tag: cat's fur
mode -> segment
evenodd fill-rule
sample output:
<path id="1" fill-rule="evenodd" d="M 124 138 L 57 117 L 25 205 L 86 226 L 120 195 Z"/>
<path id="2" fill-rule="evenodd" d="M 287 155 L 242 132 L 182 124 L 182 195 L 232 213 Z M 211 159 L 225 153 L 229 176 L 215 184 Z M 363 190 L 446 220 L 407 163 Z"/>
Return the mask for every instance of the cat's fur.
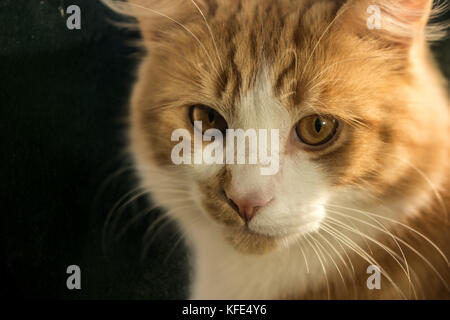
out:
<path id="1" fill-rule="evenodd" d="M 449 298 L 449 225 L 446 213 L 450 203 L 449 155 L 450 149 L 450 110 L 446 84 L 433 61 L 426 40 L 440 38 L 442 28 L 426 26 L 431 10 L 431 0 L 371 1 L 301 0 L 130 0 L 131 5 L 104 1 L 116 10 L 136 17 L 148 52 L 141 65 L 131 102 L 131 149 L 144 187 L 179 225 L 192 252 L 192 298 L 261 299 L 292 298 L 296 299 L 321 298 Z M 280 172 L 274 176 L 260 176 L 255 166 L 217 165 L 173 165 L 170 152 L 176 143 L 170 141 L 171 133 L 179 127 L 194 132 L 188 114 L 189 107 L 196 104 L 208 105 L 222 114 L 230 128 L 280 128 Z M 336 142 L 326 149 L 314 151 L 303 150 L 292 138 L 292 128 L 301 117 L 313 113 L 332 115 L 341 121 L 342 127 Z M 230 187 L 242 193 L 269 188 L 276 198 L 247 225 L 227 201 L 224 190 Z M 380 266 L 383 276 L 381 290 L 368 290 L 366 268 L 372 264 Z M 378 5 L 381 10 L 381 30 L 366 27 L 368 5 Z"/>

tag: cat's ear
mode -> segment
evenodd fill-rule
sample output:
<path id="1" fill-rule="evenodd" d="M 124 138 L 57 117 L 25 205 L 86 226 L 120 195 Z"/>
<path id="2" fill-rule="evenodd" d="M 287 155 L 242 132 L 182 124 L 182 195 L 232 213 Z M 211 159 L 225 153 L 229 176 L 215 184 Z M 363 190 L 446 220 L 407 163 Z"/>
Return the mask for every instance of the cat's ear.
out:
<path id="1" fill-rule="evenodd" d="M 446 9 L 444 5 L 433 8 L 433 0 L 351 0 L 342 6 L 338 14 L 342 15 L 342 20 L 349 28 L 361 35 L 373 36 L 405 46 L 410 46 L 415 40 L 440 40 L 445 34 L 447 25 L 442 24 L 428 25 L 430 18 L 440 14 Z"/>
<path id="2" fill-rule="evenodd" d="M 165 32 L 173 28 L 184 28 L 184 24 L 201 12 L 203 14 L 206 10 L 205 0 L 129 0 L 126 2 L 122 0 L 102 0 L 105 4 L 116 12 L 123 15 L 135 18 L 137 21 L 137 26 L 141 33 L 143 38 L 146 43 L 155 43 L 163 40 Z"/>

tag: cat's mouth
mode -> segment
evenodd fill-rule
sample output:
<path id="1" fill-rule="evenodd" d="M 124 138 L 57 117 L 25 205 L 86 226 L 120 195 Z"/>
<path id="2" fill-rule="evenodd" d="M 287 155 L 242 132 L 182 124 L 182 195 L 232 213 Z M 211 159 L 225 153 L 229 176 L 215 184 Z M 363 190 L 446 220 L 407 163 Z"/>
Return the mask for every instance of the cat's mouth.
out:
<path id="1" fill-rule="evenodd" d="M 320 222 L 310 222 L 310 223 L 299 225 L 286 229 L 276 231 L 274 230 L 269 231 L 252 227 L 247 224 L 239 228 L 231 227 L 226 228 L 225 235 L 226 238 L 238 251 L 249 254 L 266 254 L 278 248 L 286 247 L 290 244 L 298 240 L 303 236 L 308 233 L 316 231 L 319 227 Z"/>

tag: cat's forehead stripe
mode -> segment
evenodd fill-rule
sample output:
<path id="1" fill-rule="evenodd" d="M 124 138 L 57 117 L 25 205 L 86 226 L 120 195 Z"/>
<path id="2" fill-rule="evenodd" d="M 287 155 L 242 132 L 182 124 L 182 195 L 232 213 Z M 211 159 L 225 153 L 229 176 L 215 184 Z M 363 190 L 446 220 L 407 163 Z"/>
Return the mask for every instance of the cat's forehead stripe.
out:
<path id="1" fill-rule="evenodd" d="M 320 3 L 313 1 L 305 1 L 299 9 L 297 4 L 294 11 L 288 11 L 275 1 L 261 3 L 241 4 L 240 0 L 234 12 L 226 17 L 221 16 L 216 19 L 225 20 L 229 28 L 225 29 L 220 36 L 225 44 L 223 53 L 224 69 L 217 80 L 216 94 L 217 98 L 224 102 L 229 110 L 225 112 L 233 113 L 236 107 L 234 102 L 253 88 L 258 73 L 264 63 L 271 65 L 271 78 L 273 90 L 278 98 L 283 97 L 283 101 L 288 105 L 296 106 L 300 103 L 302 96 L 302 88 L 298 78 L 301 74 L 301 56 L 304 60 L 305 53 L 311 51 L 311 44 L 305 41 L 306 35 L 314 31 L 309 24 L 305 24 L 304 19 L 309 20 L 315 15 L 318 6 L 328 12 L 336 11 L 336 4 L 330 3 Z M 251 15 L 251 22 L 248 16 L 249 12 L 258 12 Z M 285 10 L 281 15 L 280 10 Z"/>

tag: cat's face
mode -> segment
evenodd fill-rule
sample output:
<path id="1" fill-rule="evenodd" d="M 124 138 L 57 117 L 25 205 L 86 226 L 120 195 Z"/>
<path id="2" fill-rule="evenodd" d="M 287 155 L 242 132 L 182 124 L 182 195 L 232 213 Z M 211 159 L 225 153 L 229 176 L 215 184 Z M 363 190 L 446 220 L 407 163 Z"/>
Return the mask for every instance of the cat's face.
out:
<path id="1" fill-rule="evenodd" d="M 352 29 L 349 9 L 340 1 L 204 1 L 169 1 L 173 5 L 165 7 L 162 1 L 135 1 L 141 7 L 150 7 L 160 13 L 151 12 L 155 22 L 141 18 L 140 24 L 150 55 L 145 59 L 133 97 L 132 128 L 133 151 L 144 181 L 154 194 L 157 202 L 174 211 L 183 212 L 183 205 L 214 225 L 219 225 L 224 237 L 240 251 L 251 253 L 261 253 L 296 239 L 321 227 L 335 205 L 353 201 L 353 205 L 380 199 L 388 201 L 412 194 L 416 187 L 417 174 L 399 158 L 418 164 L 426 172 L 433 164 L 443 139 L 439 128 L 445 128 L 446 120 L 434 117 L 420 106 L 412 103 L 416 99 L 409 69 L 409 46 L 399 42 L 391 42 L 357 24 Z M 191 164 L 174 165 L 171 152 L 178 143 L 170 140 L 176 129 L 187 129 L 194 138 L 194 120 L 203 120 L 203 128 L 232 129 L 279 129 L 278 171 L 271 175 L 261 175 L 260 164 Z M 359 10 L 360 19 L 367 19 L 366 10 Z M 429 123 L 434 123 L 436 130 L 428 130 Z M 419 151 L 426 144 L 428 152 Z M 203 141 L 203 149 L 210 144 Z"/>

